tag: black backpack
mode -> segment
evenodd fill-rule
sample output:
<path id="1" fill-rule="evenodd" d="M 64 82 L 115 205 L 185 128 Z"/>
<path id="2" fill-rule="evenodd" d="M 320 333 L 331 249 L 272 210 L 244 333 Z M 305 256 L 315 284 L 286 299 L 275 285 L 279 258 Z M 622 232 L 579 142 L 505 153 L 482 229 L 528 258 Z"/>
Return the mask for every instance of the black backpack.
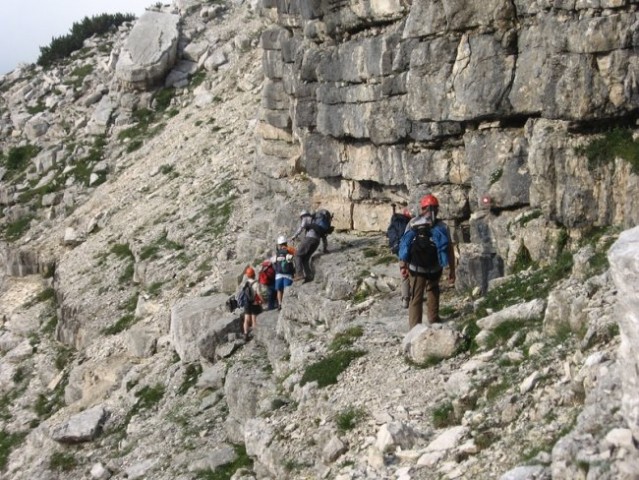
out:
<path id="1" fill-rule="evenodd" d="M 331 224 L 332 219 L 332 215 L 327 209 L 321 209 L 314 213 L 312 217 L 312 221 L 309 228 L 312 229 L 321 236 L 327 235 L 333 232 L 334 228 Z"/>
<path id="2" fill-rule="evenodd" d="M 416 234 L 410 248 L 410 263 L 424 269 L 426 273 L 434 273 L 442 270 L 439 260 L 438 249 L 432 237 L 432 224 L 421 224 L 412 227 Z"/>
<path id="3" fill-rule="evenodd" d="M 276 253 L 276 257 L 275 270 L 277 273 L 291 275 L 295 274 L 295 268 L 293 262 L 286 259 L 290 252 L 286 249 L 278 249 Z"/>
<path id="4" fill-rule="evenodd" d="M 406 227 L 409 222 L 409 218 L 402 213 L 393 213 L 386 234 L 391 252 L 396 255 L 398 254 L 400 241 L 406 229 Z"/>

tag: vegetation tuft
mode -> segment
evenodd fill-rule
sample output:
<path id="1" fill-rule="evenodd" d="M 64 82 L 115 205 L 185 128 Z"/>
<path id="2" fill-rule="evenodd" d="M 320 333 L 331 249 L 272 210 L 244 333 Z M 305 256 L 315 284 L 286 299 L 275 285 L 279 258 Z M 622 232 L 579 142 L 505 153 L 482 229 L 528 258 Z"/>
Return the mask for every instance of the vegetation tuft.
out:
<path id="1" fill-rule="evenodd" d="M 363 408 L 359 407 L 349 406 L 344 410 L 340 411 L 335 418 L 335 422 L 339 431 L 344 432 L 351 430 L 362 420 L 366 417 L 367 413 Z"/>
<path id="2" fill-rule="evenodd" d="M 130 14 L 103 14 L 90 17 L 86 17 L 80 22 L 75 22 L 72 26 L 69 34 L 58 37 L 53 37 L 49 46 L 40 47 L 40 53 L 37 64 L 45 68 L 52 66 L 55 63 L 68 57 L 75 51 L 82 49 L 84 41 L 94 35 L 100 35 L 120 26 L 123 22 L 135 20 L 135 16 Z"/>
<path id="3" fill-rule="evenodd" d="M 300 381 L 301 386 L 310 382 L 317 381 L 319 388 L 337 383 L 337 378 L 342 372 L 346 370 L 352 361 L 366 354 L 366 351 L 356 350 L 341 350 L 331 354 L 327 357 L 307 367 Z"/>
<path id="4" fill-rule="evenodd" d="M 593 140 L 587 145 L 576 149 L 576 153 L 587 156 L 589 168 L 596 168 L 611 162 L 616 158 L 621 158 L 629 162 L 633 173 L 639 174 L 639 141 L 633 139 L 633 134 L 632 130 L 625 128 L 615 128 L 605 133 L 600 137 Z"/>
<path id="5" fill-rule="evenodd" d="M 346 348 L 350 348 L 354 344 L 357 339 L 363 335 L 363 328 L 360 326 L 354 326 L 336 334 L 328 348 L 330 352 L 331 351 L 337 351 Z"/>
<path id="6" fill-rule="evenodd" d="M 247 453 L 244 445 L 234 445 L 234 447 L 237 457 L 234 461 L 223 465 L 213 470 L 209 469 L 196 471 L 196 479 L 205 480 L 230 480 L 236 471 L 243 468 L 248 469 L 253 469 L 253 462 Z"/>
<path id="7" fill-rule="evenodd" d="M 186 394 L 189 389 L 195 385 L 198 379 L 202 372 L 202 368 L 200 364 L 191 364 L 187 366 L 182 383 L 178 389 L 177 393 L 181 395 Z"/>
<path id="8" fill-rule="evenodd" d="M 25 433 L 13 433 L 2 430 L 0 432 L 0 471 L 6 467 L 10 453 L 16 447 L 21 444 L 24 439 L 26 435 Z"/>
<path id="9" fill-rule="evenodd" d="M 456 421 L 454 414 L 454 409 L 452 404 L 449 400 L 440 405 L 435 408 L 432 412 L 433 427 L 438 428 L 442 428 L 450 426 L 455 425 Z"/>
<path id="10" fill-rule="evenodd" d="M 74 456 L 68 453 L 60 452 L 55 452 L 51 455 L 49 464 L 51 470 L 63 472 L 67 472 L 72 470 L 78 466 L 78 462 Z"/>

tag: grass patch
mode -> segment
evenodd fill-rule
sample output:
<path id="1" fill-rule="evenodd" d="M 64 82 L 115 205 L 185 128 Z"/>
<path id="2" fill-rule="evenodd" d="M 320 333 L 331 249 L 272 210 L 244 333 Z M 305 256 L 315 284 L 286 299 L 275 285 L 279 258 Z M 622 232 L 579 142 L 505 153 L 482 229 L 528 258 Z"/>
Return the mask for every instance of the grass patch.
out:
<path id="1" fill-rule="evenodd" d="M 187 366 L 182 383 L 177 391 L 178 394 L 183 395 L 187 393 L 190 388 L 196 384 L 198 379 L 202 372 L 202 368 L 200 364 L 191 364 Z"/>
<path id="2" fill-rule="evenodd" d="M 576 148 L 576 153 L 587 156 L 589 168 L 594 169 L 614 161 L 615 158 L 620 158 L 630 163 L 632 172 L 638 175 L 639 171 L 639 142 L 633 139 L 633 131 L 627 128 L 615 128 L 606 132 L 599 137 L 591 141 L 585 146 Z"/>
<path id="3" fill-rule="evenodd" d="M 449 401 L 447 401 L 438 406 L 431 413 L 433 424 L 435 428 L 442 428 L 454 425 L 456 424 L 456 420 L 454 414 L 454 409 L 452 403 Z"/>
<path id="4" fill-rule="evenodd" d="M 529 251 L 522 241 L 513 264 L 513 272 L 518 273 L 526 270 L 531 267 L 535 266 Z"/>
<path id="5" fill-rule="evenodd" d="M 119 333 L 129 328 L 137 322 L 136 318 L 133 314 L 129 313 L 124 315 L 114 324 L 101 330 L 101 333 L 105 335 L 114 335 Z"/>
<path id="6" fill-rule="evenodd" d="M 11 433 L 1 429 L 0 434 L 0 470 L 4 469 L 7 464 L 9 456 L 12 450 L 21 444 L 24 439 L 26 435 L 25 433 Z"/>
<path id="7" fill-rule="evenodd" d="M 184 249 L 184 245 L 178 243 L 168 239 L 165 232 L 159 239 L 152 243 L 142 248 L 140 252 L 140 260 L 154 259 L 159 257 L 159 253 L 162 249 L 178 251 Z"/>
<path id="8" fill-rule="evenodd" d="M 111 247 L 110 252 L 120 259 L 134 259 L 134 256 L 128 244 L 115 244 Z"/>
<path id="9" fill-rule="evenodd" d="M 41 420 L 43 420 L 49 417 L 55 412 L 64 406 L 64 393 L 68 380 L 68 374 L 65 374 L 54 390 L 48 395 L 43 393 L 39 393 L 33 406 L 33 410 Z"/>
<path id="10" fill-rule="evenodd" d="M 317 362 L 308 366 L 305 371 L 300 381 L 300 386 L 315 380 L 320 388 L 337 383 L 337 378 L 342 372 L 346 370 L 352 361 L 366 354 L 366 351 L 356 350 L 340 350 Z"/>
<path id="11" fill-rule="evenodd" d="M 208 196 L 217 199 L 206 207 L 203 212 L 206 219 L 206 225 L 202 232 L 202 236 L 212 235 L 216 237 L 222 234 L 227 226 L 233 210 L 234 203 L 236 196 L 231 193 L 234 184 L 229 180 L 225 180 Z"/>
<path id="12" fill-rule="evenodd" d="M 62 345 L 58 345 L 57 348 L 56 355 L 54 360 L 54 364 L 57 369 L 61 371 L 69 364 L 72 359 L 75 352 L 73 348 L 68 346 Z"/>
<path id="13" fill-rule="evenodd" d="M 563 252 L 553 264 L 535 271 L 528 275 L 515 275 L 508 281 L 487 293 L 477 310 L 475 319 L 486 316 L 490 311 L 495 312 L 517 303 L 530 301 L 539 298 L 546 298 L 551 290 L 559 281 L 565 278 L 570 274 L 573 263 L 572 255 L 568 252 Z"/>
<path id="14" fill-rule="evenodd" d="M 340 432 L 345 432 L 351 430 L 362 420 L 366 417 L 367 413 L 363 408 L 359 407 L 349 406 L 344 410 L 340 411 L 335 418 L 335 422 L 337 427 Z"/>
<path id="15" fill-rule="evenodd" d="M 131 417 L 139 412 L 150 409 L 159 403 L 163 397 L 165 392 L 165 387 L 159 383 L 153 386 L 145 386 L 137 392 L 135 394 L 138 400 L 133 407 L 130 413 Z"/>
<path id="16" fill-rule="evenodd" d="M 30 214 L 23 217 L 13 222 L 7 223 L 4 228 L 4 240 L 11 242 L 17 240 L 23 236 L 28 230 L 31 222 L 34 216 Z"/>
<path id="17" fill-rule="evenodd" d="M 55 452 L 50 456 L 49 466 L 51 470 L 63 472 L 68 472 L 74 469 L 78 466 L 78 462 L 74 456 L 68 453 L 60 452 Z"/>
<path id="18" fill-rule="evenodd" d="M 328 348 L 329 351 L 337 351 L 346 348 L 350 348 L 355 342 L 359 338 L 364 334 L 362 326 L 354 326 L 336 334 Z"/>
<path id="19" fill-rule="evenodd" d="M 536 321 L 529 321 L 524 324 L 520 321 L 515 319 L 511 320 L 506 320 L 491 331 L 487 339 L 487 348 L 490 349 L 509 340 L 514 335 L 525 327 L 538 322 Z"/>
<path id="20" fill-rule="evenodd" d="M 35 157 L 41 150 L 39 147 L 29 144 L 27 145 L 11 148 L 7 156 L 1 155 L 0 158 L 0 164 L 6 168 L 5 180 L 11 180 L 28 168 L 30 164 L 31 159 Z"/>
<path id="21" fill-rule="evenodd" d="M 253 462 L 247 453 L 244 445 L 233 445 L 237 457 L 233 462 L 225 464 L 213 470 L 209 469 L 195 471 L 196 479 L 205 480 L 230 480 L 236 471 L 243 468 L 251 470 L 253 467 Z"/>

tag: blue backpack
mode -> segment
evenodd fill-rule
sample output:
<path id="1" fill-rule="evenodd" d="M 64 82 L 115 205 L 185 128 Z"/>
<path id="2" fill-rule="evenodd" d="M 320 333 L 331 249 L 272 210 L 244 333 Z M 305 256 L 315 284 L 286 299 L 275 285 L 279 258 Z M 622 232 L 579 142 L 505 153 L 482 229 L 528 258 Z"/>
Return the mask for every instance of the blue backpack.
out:
<path id="1" fill-rule="evenodd" d="M 249 282 L 247 281 L 237 294 L 236 298 L 237 302 L 237 307 L 244 308 L 253 303 L 255 295 L 251 286 Z"/>
<path id="2" fill-rule="evenodd" d="M 332 215 L 327 209 L 321 209 L 313 214 L 312 221 L 309 228 L 315 230 L 320 236 L 324 236 L 333 232 L 335 227 L 331 227 Z"/>

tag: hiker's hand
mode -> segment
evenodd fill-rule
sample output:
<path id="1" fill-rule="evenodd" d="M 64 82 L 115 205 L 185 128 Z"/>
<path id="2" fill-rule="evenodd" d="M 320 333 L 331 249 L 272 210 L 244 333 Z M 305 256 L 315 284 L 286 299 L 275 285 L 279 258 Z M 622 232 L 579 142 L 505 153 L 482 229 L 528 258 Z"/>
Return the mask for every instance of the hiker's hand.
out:
<path id="1" fill-rule="evenodd" d="M 405 265 L 401 265 L 403 266 L 400 266 L 400 273 L 402 277 L 402 278 L 406 279 L 409 275 L 407 267 Z"/>
<path id="2" fill-rule="evenodd" d="M 449 270 L 449 277 L 448 275 L 449 285 L 450 287 L 454 287 L 456 278 L 455 273 L 452 269 L 450 272 Z"/>

